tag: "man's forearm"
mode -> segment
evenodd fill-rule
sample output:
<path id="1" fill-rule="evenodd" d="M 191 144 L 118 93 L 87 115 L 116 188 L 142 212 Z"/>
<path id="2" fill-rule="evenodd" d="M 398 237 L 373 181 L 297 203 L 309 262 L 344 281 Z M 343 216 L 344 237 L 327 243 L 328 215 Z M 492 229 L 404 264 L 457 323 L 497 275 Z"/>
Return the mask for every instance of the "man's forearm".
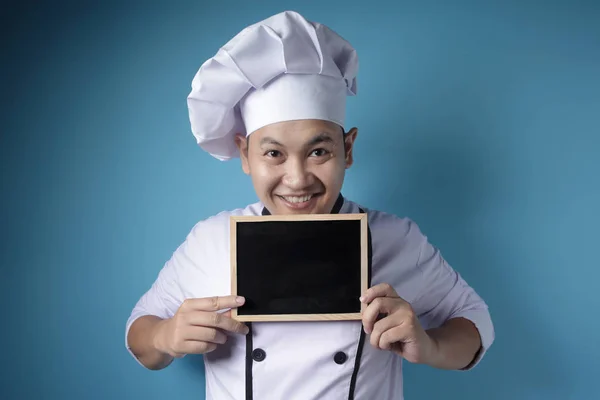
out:
<path id="1" fill-rule="evenodd" d="M 165 368 L 173 361 L 173 357 L 159 351 L 155 347 L 153 341 L 156 328 L 165 321 L 155 316 L 146 315 L 139 318 L 135 321 L 130 328 L 128 335 L 128 343 L 131 350 L 141 363 L 147 368 L 153 370 L 157 370 Z"/>
<path id="2" fill-rule="evenodd" d="M 455 318 L 449 320 L 440 327 L 427 330 L 428 335 L 433 339 L 436 345 L 436 356 L 434 361 L 430 365 L 435 368 L 455 370 L 463 369 L 469 366 L 481 348 L 481 339 L 478 330 L 472 322 L 464 318 Z"/>

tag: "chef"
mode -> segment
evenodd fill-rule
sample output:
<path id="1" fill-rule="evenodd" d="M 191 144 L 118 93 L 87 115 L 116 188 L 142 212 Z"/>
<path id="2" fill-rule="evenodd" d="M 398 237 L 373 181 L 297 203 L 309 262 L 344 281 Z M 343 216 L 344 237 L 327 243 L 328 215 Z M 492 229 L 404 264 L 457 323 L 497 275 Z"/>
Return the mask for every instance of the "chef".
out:
<path id="1" fill-rule="evenodd" d="M 444 259 L 412 220 L 361 206 L 341 194 L 345 171 L 351 166 L 358 129 L 345 126 L 346 98 L 357 93 L 358 60 L 355 48 L 328 27 L 307 20 L 296 12 L 283 12 L 242 30 L 201 66 L 194 78 L 188 100 L 191 129 L 200 147 L 220 161 L 240 157 L 242 169 L 251 179 L 259 201 L 199 221 L 161 269 L 153 285 L 139 299 L 126 324 L 126 347 L 139 363 L 148 369 L 161 369 L 185 354 L 204 354 L 207 400 L 259 400 L 324 399 L 389 400 L 403 398 L 402 360 L 448 370 L 470 370 L 480 362 L 494 340 L 494 329 L 486 303 Z M 369 230 L 369 288 L 358 300 L 367 306 L 360 321 L 278 322 L 241 323 L 232 318 L 229 310 L 244 304 L 243 294 L 231 296 L 230 277 L 229 217 L 273 214 L 324 213 L 367 213 Z"/>

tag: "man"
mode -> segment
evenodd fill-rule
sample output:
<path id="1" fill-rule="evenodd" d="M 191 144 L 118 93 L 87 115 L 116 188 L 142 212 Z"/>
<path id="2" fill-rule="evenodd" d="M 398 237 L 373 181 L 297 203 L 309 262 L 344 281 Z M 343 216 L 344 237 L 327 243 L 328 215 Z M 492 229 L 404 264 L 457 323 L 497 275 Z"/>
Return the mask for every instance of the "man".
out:
<path id="1" fill-rule="evenodd" d="M 356 94 L 357 54 L 350 44 L 327 27 L 307 21 L 295 12 L 284 12 L 244 29 L 202 66 L 194 78 L 188 100 L 192 130 L 202 148 L 221 161 L 240 156 L 243 171 L 250 176 L 259 201 L 244 208 L 224 212 L 197 223 L 135 307 L 126 325 L 126 343 L 129 350 L 146 369 L 161 369 L 185 354 L 205 354 L 207 399 L 402 399 L 402 359 L 443 369 L 466 370 L 477 365 L 494 340 L 494 330 L 486 304 L 446 262 L 412 221 L 363 207 L 341 196 L 345 170 L 352 165 L 357 128 L 345 130 L 345 96 Z M 371 286 L 359 300 L 368 305 L 361 321 L 241 323 L 231 318 L 228 310 L 244 304 L 244 298 L 230 297 L 229 216 L 237 215 L 317 213 L 352 213 L 367 212 L 371 237 Z"/>

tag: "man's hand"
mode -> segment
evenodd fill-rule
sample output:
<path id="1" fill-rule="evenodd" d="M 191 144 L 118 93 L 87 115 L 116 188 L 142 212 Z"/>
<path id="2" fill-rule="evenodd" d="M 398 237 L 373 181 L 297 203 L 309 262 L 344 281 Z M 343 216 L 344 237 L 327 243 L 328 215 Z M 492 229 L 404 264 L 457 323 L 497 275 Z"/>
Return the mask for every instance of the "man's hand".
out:
<path id="1" fill-rule="evenodd" d="M 152 342 L 157 350 L 174 358 L 180 358 L 188 354 L 204 354 L 215 350 L 217 346 L 226 342 L 227 337 L 224 331 L 246 335 L 249 331 L 246 325 L 231 318 L 230 311 L 223 313 L 217 313 L 222 310 L 239 307 L 246 300 L 241 297 L 231 296 L 191 299 L 185 300 L 173 317 L 157 324 L 154 329 Z"/>
<path id="2" fill-rule="evenodd" d="M 370 342 L 375 348 L 392 351 L 412 363 L 433 364 L 438 351 L 437 344 L 422 327 L 410 304 L 401 298 L 389 284 L 380 284 L 368 289 L 360 300 L 368 305 L 363 315 L 362 321 L 366 333 L 370 335 Z"/>

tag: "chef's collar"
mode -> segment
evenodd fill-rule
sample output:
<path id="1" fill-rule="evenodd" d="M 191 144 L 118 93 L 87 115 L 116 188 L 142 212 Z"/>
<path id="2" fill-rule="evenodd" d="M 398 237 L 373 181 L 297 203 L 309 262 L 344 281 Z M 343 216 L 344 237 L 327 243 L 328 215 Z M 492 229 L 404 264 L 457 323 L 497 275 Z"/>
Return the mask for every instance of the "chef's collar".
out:
<path id="1" fill-rule="evenodd" d="M 342 194 L 340 193 L 330 213 L 333 214 L 339 214 L 340 211 L 344 203 L 344 198 Z M 263 216 L 268 215 L 272 215 L 266 207 L 263 207 L 262 214 Z"/>

